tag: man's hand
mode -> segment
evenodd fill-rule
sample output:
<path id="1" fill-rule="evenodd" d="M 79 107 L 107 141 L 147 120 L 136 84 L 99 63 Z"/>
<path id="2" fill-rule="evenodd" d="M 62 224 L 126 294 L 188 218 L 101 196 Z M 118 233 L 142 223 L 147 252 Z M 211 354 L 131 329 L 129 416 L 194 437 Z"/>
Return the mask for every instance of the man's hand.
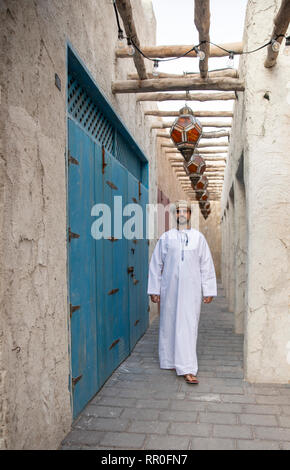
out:
<path id="1" fill-rule="evenodd" d="M 213 299 L 213 297 L 204 297 L 203 300 L 204 303 L 210 303 Z"/>
<path id="2" fill-rule="evenodd" d="M 152 302 L 155 303 L 159 303 L 160 301 L 160 295 L 150 295 L 151 299 Z"/>

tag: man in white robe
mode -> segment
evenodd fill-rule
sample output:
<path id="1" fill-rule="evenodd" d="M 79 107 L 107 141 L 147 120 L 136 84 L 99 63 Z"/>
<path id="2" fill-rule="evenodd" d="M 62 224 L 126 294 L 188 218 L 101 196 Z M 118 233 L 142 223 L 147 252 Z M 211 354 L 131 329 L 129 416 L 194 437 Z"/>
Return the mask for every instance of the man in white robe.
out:
<path id="1" fill-rule="evenodd" d="M 197 230 L 190 228 L 191 209 L 189 203 L 181 202 L 176 204 L 176 211 L 177 227 L 165 232 L 159 239 L 153 252 L 149 268 L 148 288 L 147 292 L 153 302 L 160 302 L 159 352 L 160 368 L 165 369 L 175 369 L 178 375 L 183 375 L 187 383 L 194 384 L 198 383 L 196 376 L 198 369 L 196 347 L 202 295 L 204 303 L 209 303 L 217 293 L 215 270 L 210 250 L 203 234 Z"/>

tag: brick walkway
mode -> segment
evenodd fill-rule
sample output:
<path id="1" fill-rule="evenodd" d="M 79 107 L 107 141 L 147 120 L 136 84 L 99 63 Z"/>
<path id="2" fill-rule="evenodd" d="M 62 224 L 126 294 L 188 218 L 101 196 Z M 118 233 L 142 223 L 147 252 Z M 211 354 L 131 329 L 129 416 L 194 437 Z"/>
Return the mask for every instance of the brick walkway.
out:
<path id="1" fill-rule="evenodd" d="M 159 370 L 158 353 L 158 320 L 154 322 L 129 357 L 114 373 L 105 385 L 87 406 L 73 426 L 71 431 L 62 444 L 61 449 L 178 449 L 290 449 L 290 385 L 252 385 L 243 381 L 243 337 L 233 333 L 233 315 L 227 311 L 223 290 L 219 284 L 218 296 L 211 304 L 202 306 L 198 345 L 199 369 L 199 385 L 187 385 L 182 377 L 177 377 L 174 371 Z"/>

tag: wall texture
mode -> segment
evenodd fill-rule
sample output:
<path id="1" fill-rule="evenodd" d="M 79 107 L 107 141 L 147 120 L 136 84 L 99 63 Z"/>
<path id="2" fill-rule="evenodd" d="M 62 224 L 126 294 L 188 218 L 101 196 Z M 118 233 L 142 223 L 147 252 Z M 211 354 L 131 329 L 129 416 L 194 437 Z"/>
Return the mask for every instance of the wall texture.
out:
<path id="1" fill-rule="evenodd" d="M 220 280 L 221 276 L 221 230 L 220 226 L 221 216 L 220 201 L 210 201 L 211 212 L 207 219 L 205 220 L 200 211 L 199 216 L 199 229 L 204 235 L 206 239 L 210 249 L 212 256 L 215 268 L 216 273 L 216 277 Z"/>
<path id="2" fill-rule="evenodd" d="M 290 365 L 287 358 L 290 336 L 289 296 L 290 288 L 289 270 L 290 218 L 289 204 L 290 200 L 289 178 L 290 164 L 288 156 L 290 143 L 289 127 L 290 123 L 290 101 L 288 96 L 290 69 L 289 56 L 284 55 L 284 44 L 280 52 L 276 66 L 269 70 L 264 67 L 266 49 L 242 57 L 240 63 L 240 75 L 245 81 L 245 93 L 238 93 L 231 137 L 230 156 L 226 171 L 222 203 L 223 225 L 223 236 L 227 242 L 223 244 L 223 277 L 229 301 L 233 298 L 236 306 L 239 282 L 244 282 L 245 290 L 244 314 L 245 318 L 245 357 L 246 379 L 251 382 L 288 383 L 290 376 Z M 273 20 L 282 2 L 269 0 L 262 2 L 249 0 L 247 10 L 244 37 L 244 50 L 253 50 L 268 41 L 272 34 Z M 242 223 L 243 250 L 246 252 L 245 273 L 238 270 L 235 259 L 234 272 L 238 279 L 232 282 L 230 270 L 232 254 L 238 247 L 228 243 L 228 225 L 231 231 L 236 232 Z M 228 208 L 230 188 L 235 188 L 238 168 L 242 153 L 244 157 L 245 196 L 238 191 L 234 195 L 236 201 L 235 207 L 243 216 L 236 219 Z M 246 200 L 240 205 L 241 199 Z M 237 235 L 234 240 L 239 241 Z M 239 310 L 241 305 L 239 298 Z"/>
<path id="3" fill-rule="evenodd" d="M 67 74 L 66 47 L 68 39 L 98 84 L 152 163 L 155 157 L 155 144 L 142 112 L 147 105 L 136 103 L 134 95 L 112 96 L 111 81 L 115 78 L 126 78 L 127 72 L 135 72 L 131 59 L 115 60 L 115 52 L 117 32 L 112 3 L 106 0 L 76 0 L 20 2 L 16 0 L 3 0 L 0 5 L 1 21 L 1 69 L 0 73 L 1 99 L 1 172 L 0 177 L 1 199 L 0 211 L 1 231 L 0 248 L 1 284 L 0 383 L 1 393 L 0 420 L 0 448 L 19 449 L 55 449 L 69 430 L 72 421 L 69 388 L 70 360 L 67 297 L 66 210 L 66 169 L 65 162 L 67 133 L 66 112 L 66 84 Z M 136 25 L 142 44 L 155 44 L 155 21 L 150 0 L 138 0 L 133 2 Z M 151 199 L 154 203 L 156 185 L 154 165 L 150 166 Z M 54 84 L 55 72 L 60 76 L 62 87 L 60 92 Z"/>

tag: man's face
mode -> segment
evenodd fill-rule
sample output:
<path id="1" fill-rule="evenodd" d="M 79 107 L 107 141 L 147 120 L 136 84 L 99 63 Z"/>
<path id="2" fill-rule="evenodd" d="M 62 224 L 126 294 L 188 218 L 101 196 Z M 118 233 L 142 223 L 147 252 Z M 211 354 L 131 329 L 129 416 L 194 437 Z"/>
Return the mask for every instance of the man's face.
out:
<path id="1" fill-rule="evenodd" d="M 186 207 L 178 207 L 176 210 L 176 214 L 177 224 L 181 226 L 186 225 L 189 223 L 191 215 L 191 211 Z"/>

